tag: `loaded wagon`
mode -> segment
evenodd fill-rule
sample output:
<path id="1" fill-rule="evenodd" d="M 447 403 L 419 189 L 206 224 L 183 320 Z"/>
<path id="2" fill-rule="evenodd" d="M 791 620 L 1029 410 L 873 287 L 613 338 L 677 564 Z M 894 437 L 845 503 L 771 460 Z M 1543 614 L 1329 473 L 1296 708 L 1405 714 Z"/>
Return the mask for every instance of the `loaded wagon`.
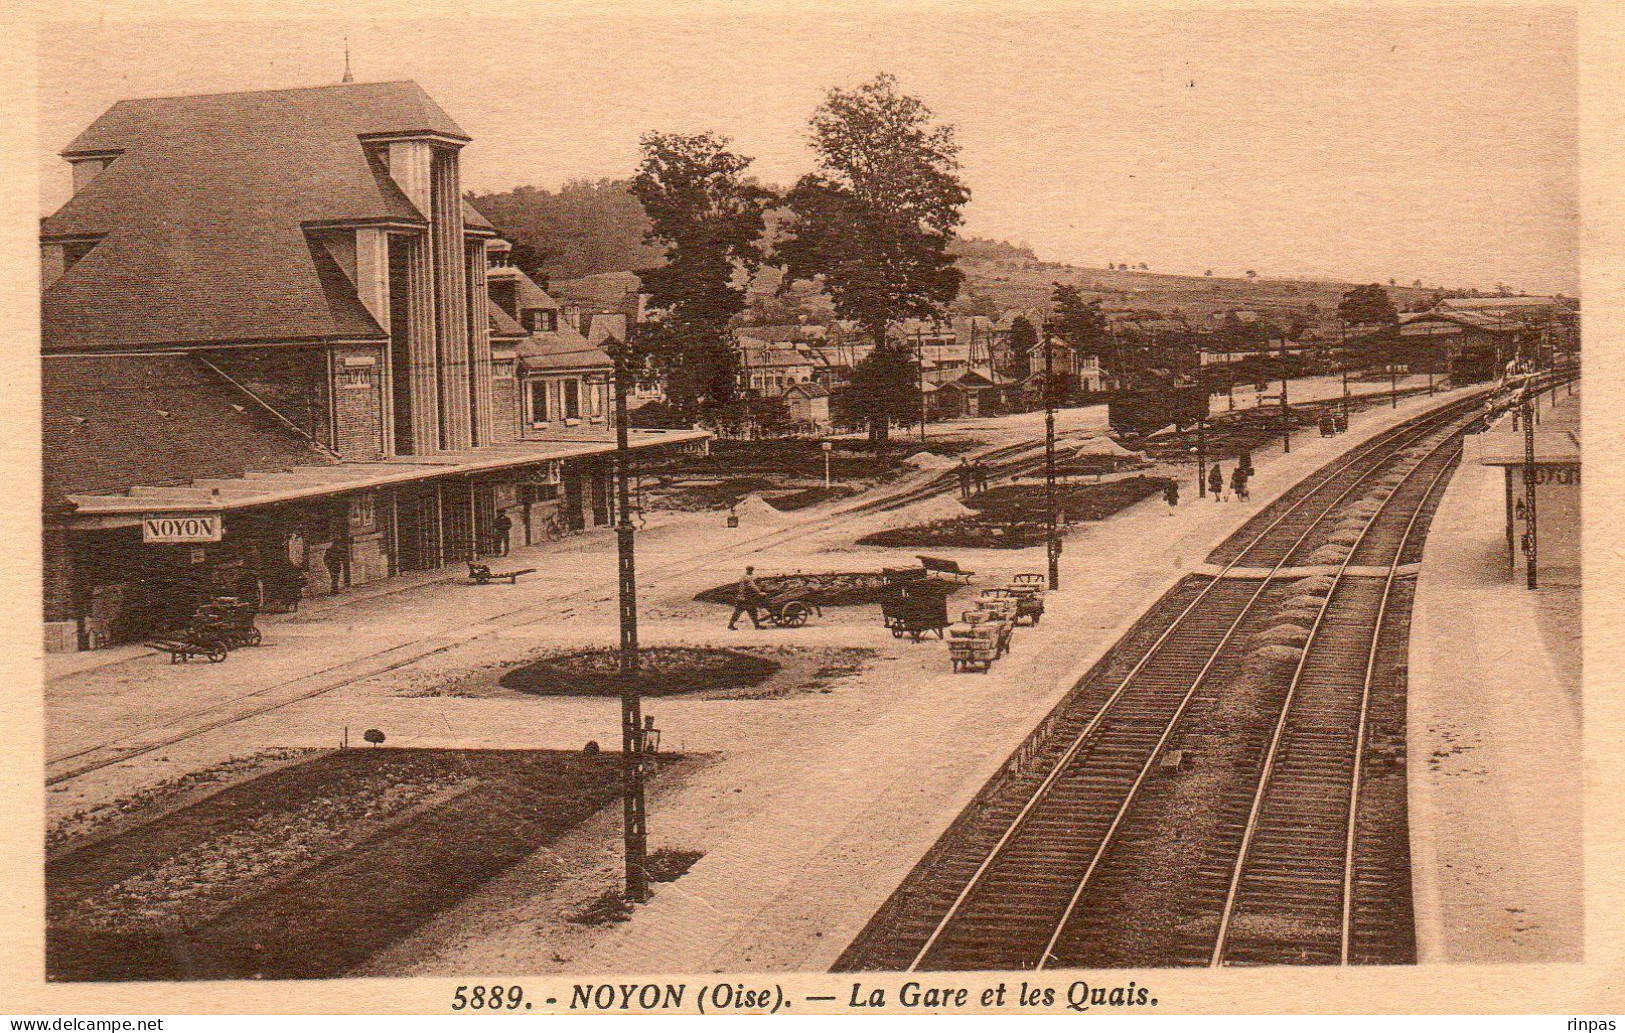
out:
<path id="1" fill-rule="evenodd" d="M 1045 611 L 1045 579 L 1042 574 L 1016 574 L 1008 589 L 1017 601 L 1016 620 L 1018 624 L 1025 622 L 1035 626 L 1039 624 Z"/>
<path id="2" fill-rule="evenodd" d="M 975 609 L 963 612 L 961 621 L 949 627 L 948 634 L 950 656 L 954 672 L 973 671 L 987 672 L 993 663 L 1008 650 L 1012 624 L 999 616 L 982 609 Z"/>

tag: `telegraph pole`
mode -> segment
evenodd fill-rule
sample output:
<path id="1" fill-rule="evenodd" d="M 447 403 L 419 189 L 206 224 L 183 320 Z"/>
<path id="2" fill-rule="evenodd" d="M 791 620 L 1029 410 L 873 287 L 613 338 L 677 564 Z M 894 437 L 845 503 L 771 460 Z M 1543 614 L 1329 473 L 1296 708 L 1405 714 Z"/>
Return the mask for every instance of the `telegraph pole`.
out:
<path id="1" fill-rule="evenodd" d="M 1203 410 L 1198 414 L 1197 429 L 1197 444 L 1196 448 L 1198 467 L 1198 498 L 1206 498 L 1206 467 L 1205 430 L 1207 402 L 1207 396 L 1204 387 Z"/>
<path id="2" fill-rule="evenodd" d="M 633 523 L 630 510 L 630 463 L 627 398 L 631 380 L 628 357 L 629 344 L 622 343 L 614 350 L 616 391 L 615 408 L 616 415 L 617 537 L 619 568 L 620 637 L 619 668 L 621 679 L 623 821 L 625 852 L 625 896 L 628 901 L 643 902 L 648 899 L 644 750 L 644 725 L 641 711 Z"/>
<path id="3" fill-rule="evenodd" d="M 926 441 L 927 403 L 925 388 L 923 357 L 923 339 L 921 327 L 916 322 L 915 338 L 918 375 L 918 383 L 920 398 L 920 442 Z"/>
<path id="4" fill-rule="evenodd" d="M 1281 424 L 1283 447 L 1283 454 L 1289 454 L 1291 450 L 1291 427 L 1288 396 L 1289 371 L 1288 352 L 1288 340 L 1286 334 L 1283 330 L 1281 345 Z"/>
<path id="5" fill-rule="evenodd" d="M 1045 480 L 1047 515 L 1047 551 L 1049 586 L 1052 591 L 1060 588 L 1059 567 L 1060 543 L 1058 531 L 1055 456 L 1055 411 L 1052 338 L 1046 322 L 1043 335 L 1045 359 L 1044 397 L 1045 411 Z"/>
<path id="6" fill-rule="evenodd" d="M 1537 588 L 1537 572 L 1538 538 L 1536 502 L 1536 470 L 1535 431 L 1530 406 L 1531 389 L 1527 385 L 1523 390 L 1522 418 L 1524 435 L 1524 497 L 1526 519 L 1523 546 L 1526 557 L 1527 588 L 1533 590 Z"/>

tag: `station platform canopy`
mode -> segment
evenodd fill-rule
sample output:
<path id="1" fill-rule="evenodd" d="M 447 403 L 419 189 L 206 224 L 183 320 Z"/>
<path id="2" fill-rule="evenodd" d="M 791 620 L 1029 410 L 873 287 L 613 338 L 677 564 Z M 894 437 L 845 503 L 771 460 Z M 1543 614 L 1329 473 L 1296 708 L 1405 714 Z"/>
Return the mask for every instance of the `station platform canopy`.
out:
<path id="1" fill-rule="evenodd" d="M 237 510 L 397 485 L 445 476 L 490 474 L 551 461 L 565 461 L 613 454 L 616 446 L 613 439 L 563 438 L 494 445 L 458 451 L 319 466 L 296 466 L 279 472 L 250 472 L 238 477 L 196 479 L 185 485 L 138 485 L 120 494 L 74 494 L 67 497 L 74 507 L 73 522 L 79 525 L 139 517 L 143 514 L 207 513 Z M 628 432 L 633 450 L 647 450 L 664 446 L 699 444 L 711 436 L 705 431 L 636 429 Z"/>

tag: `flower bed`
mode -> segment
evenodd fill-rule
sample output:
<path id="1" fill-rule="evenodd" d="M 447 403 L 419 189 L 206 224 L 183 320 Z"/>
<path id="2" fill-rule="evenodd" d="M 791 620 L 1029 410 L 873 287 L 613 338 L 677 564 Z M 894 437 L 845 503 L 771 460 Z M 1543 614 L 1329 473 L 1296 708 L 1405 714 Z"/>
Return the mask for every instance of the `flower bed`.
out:
<path id="1" fill-rule="evenodd" d="M 423 750 L 370 747 L 329 752 L 237 785 L 131 829 L 47 859 L 47 975 L 58 980 L 325 978 L 341 976 L 541 848 L 550 845 L 620 793 L 619 755 L 552 751 Z M 663 755 L 662 766 L 682 759 Z"/>
<path id="2" fill-rule="evenodd" d="M 977 511 L 974 515 L 881 531 L 860 538 L 856 544 L 897 548 L 970 548 L 1019 549 L 1043 544 L 1047 533 L 1047 502 L 1043 485 L 1005 485 L 972 497 L 966 504 Z M 1062 523 L 1103 520 L 1145 499 L 1160 494 L 1170 478 L 1139 476 L 1106 482 L 1058 487 Z"/>
<path id="3" fill-rule="evenodd" d="M 676 695 L 710 690 L 746 688 L 761 684 L 782 667 L 776 661 L 741 651 L 719 648 L 669 647 L 645 647 L 640 650 L 640 689 L 645 696 Z M 498 680 L 502 687 L 536 695 L 619 696 L 621 689 L 618 651 L 609 647 L 548 656 L 508 671 Z"/>

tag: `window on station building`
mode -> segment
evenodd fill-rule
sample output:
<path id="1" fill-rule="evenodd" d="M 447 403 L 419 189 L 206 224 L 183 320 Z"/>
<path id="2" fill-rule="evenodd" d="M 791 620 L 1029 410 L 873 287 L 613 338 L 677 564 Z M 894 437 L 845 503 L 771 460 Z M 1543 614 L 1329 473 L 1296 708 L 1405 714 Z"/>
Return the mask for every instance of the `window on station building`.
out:
<path id="1" fill-rule="evenodd" d="M 554 309 L 525 309 L 522 321 L 526 330 L 532 332 L 555 332 L 557 328 L 558 312 Z"/>
<path id="2" fill-rule="evenodd" d="M 530 423 L 534 426 L 539 426 L 548 422 L 548 382 L 543 380 L 536 379 L 528 381 L 529 395 Z"/>
<path id="3" fill-rule="evenodd" d="M 580 381 L 576 379 L 570 379 L 563 382 L 563 414 L 565 419 L 579 419 L 581 415 Z"/>

